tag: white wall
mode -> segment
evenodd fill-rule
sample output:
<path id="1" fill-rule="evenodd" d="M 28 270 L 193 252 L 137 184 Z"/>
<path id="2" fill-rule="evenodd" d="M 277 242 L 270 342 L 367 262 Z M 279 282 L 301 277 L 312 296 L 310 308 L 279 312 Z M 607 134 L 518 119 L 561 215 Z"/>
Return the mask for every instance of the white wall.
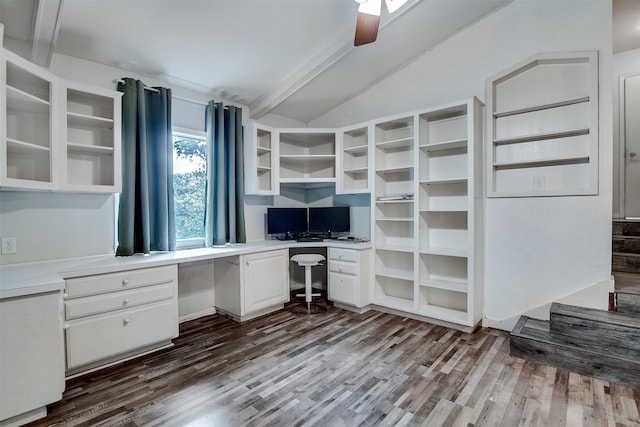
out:
<path id="1" fill-rule="evenodd" d="M 83 195 L 47 192 L 4 192 L 0 193 L 0 236 L 17 238 L 17 254 L 0 255 L 0 264 L 6 264 L 107 254 L 114 253 L 115 232 L 114 211 L 114 195 Z"/>
<path id="2" fill-rule="evenodd" d="M 623 196 L 621 193 L 622 189 L 621 184 L 624 180 L 623 171 L 620 167 L 622 160 L 623 162 L 624 148 L 620 144 L 620 104 L 620 93 L 619 88 L 620 78 L 626 76 L 640 74 L 640 49 L 634 49 L 613 55 L 613 71 L 612 75 L 613 95 L 613 197 L 613 216 L 619 218 L 624 216 Z"/>
<path id="3" fill-rule="evenodd" d="M 312 127 L 345 125 L 385 116 L 466 99 L 474 95 L 485 101 L 486 79 L 536 53 L 581 50 L 598 50 L 600 57 L 600 141 L 599 192 L 598 196 L 487 199 L 485 218 L 485 303 L 484 324 L 491 326 L 533 308 L 589 287 L 610 278 L 612 177 L 612 91 L 611 87 L 612 59 L 612 21 L 611 2 L 599 0 L 517 0 L 455 35 L 402 70 L 373 87 L 363 94 L 310 123 Z"/>

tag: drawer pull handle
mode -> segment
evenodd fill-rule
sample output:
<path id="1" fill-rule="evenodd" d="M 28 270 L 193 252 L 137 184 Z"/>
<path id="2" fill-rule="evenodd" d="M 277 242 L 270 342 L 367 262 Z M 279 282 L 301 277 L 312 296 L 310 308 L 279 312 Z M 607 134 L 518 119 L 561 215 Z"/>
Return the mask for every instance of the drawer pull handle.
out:
<path id="1" fill-rule="evenodd" d="M 340 259 L 344 258 L 343 257 L 343 254 L 339 254 L 338 257 Z"/>
<path id="2" fill-rule="evenodd" d="M 343 267 L 339 267 L 339 272 L 342 272 L 343 271 Z"/>
<path id="3" fill-rule="evenodd" d="M 71 326 L 67 323 L 66 323 L 63 325 L 63 329 L 68 330 L 70 327 Z"/>
<path id="4" fill-rule="evenodd" d="M 66 299 L 68 298 L 68 293 L 63 293 L 63 298 Z"/>
<path id="5" fill-rule="evenodd" d="M 128 285 L 129 284 L 129 280 L 130 279 L 126 278 L 122 280 L 122 286 L 124 287 Z"/>
<path id="6" fill-rule="evenodd" d="M 125 318 L 123 321 L 123 326 L 126 326 L 130 323 L 130 319 L 129 318 Z"/>
<path id="7" fill-rule="evenodd" d="M 124 306 L 128 305 L 130 301 L 128 299 L 124 299 L 126 300 L 123 300 L 123 306 Z"/>

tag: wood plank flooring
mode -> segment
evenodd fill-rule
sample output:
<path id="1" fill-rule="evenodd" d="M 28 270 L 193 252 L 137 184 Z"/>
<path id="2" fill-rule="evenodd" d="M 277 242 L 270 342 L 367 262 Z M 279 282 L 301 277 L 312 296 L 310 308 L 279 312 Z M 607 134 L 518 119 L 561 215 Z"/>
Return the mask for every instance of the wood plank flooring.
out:
<path id="1" fill-rule="evenodd" d="M 34 426 L 338 426 L 409 425 L 438 426 L 640 426 L 640 391 L 519 359 L 509 357 L 509 336 L 506 332 L 485 328 L 470 334 L 402 317 L 372 311 L 361 315 L 331 307 L 326 314 L 306 317 L 283 311 L 240 324 L 218 314 L 184 323 L 173 347 L 68 381 L 63 400 L 50 406 L 49 417 L 30 424 Z"/>

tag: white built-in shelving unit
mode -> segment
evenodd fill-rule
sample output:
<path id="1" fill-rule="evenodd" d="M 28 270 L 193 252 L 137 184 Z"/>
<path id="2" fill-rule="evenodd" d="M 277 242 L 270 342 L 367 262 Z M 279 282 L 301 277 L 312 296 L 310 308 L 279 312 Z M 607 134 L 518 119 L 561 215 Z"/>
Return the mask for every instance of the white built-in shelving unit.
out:
<path id="1" fill-rule="evenodd" d="M 291 183 L 319 183 L 336 182 L 336 132 L 325 129 L 280 129 L 278 133 L 279 137 L 279 182 L 284 184 Z"/>
<path id="2" fill-rule="evenodd" d="M 247 194 L 266 195 L 275 195 L 279 194 L 278 175 L 277 177 L 278 167 L 277 156 L 278 150 L 278 134 L 275 129 L 253 123 L 248 130 L 249 138 L 245 139 L 246 147 L 246 159 L 245 190 Z"/>
<path id="3" fill-rule="evenodd" d="M 121 187 L 121 167 L 120 160 L 121 119 L 121 98 L 112 91 L 89 88 L 80 84 L 66 82 L 62 85 L 61 96 L 62 105 L 66 115 L 66 126 L 62 126 L 61 170 L 63 175 L 62 186 L 65 190 L 117 192 Z"/>
<path id="4" fill-rule="evenodd" d="M 467 329 L 473 328 L 481 320 L 483 288 L 483 238 L 483 105 L 476 97 L 460 102 L 338 129 L 274 129 L 258 126 L 253 130 L 248 152 L 248 169 L 259 178 L 251 181 L 252 194 L 269 194 L 281 184 L 336 183 L 336 194 L 371 193 L 372 231 L 373 250 L 370 257 L 373 264 L 370 293 L 372 305 L 456 324 Z M 259 180 L 261 172 L 272 173 L 269 179 Z"/>
<path id="5" fill-rule="evenodd" d="M 480 321 L 482 313 L 482 141 L 483 105 L 477 98 L 466 101 L 417 112 L 412 115 L 388 119 L 375 123 L 375 151 L 376 179 L 372 202 L 375 206 L 374 213 L 375 283 L 374 304 L 460 325 L 471 328 Z"/>
<path id="6" fill-rule="evenodd" d="M 414 311 L 414 301 L 415 264 L 414 257 L 416 231 L 415 210 L 415 191 L 416 135 L 415 118 L 413 114 L 384 119 L 373 124 L 373 135 L 375 172 L 374 191 L 372 197 L 373 213 L 375 261 L 374 299 L 376 303 L 390 308 Z"/>
<path id="7" fill-rule="evenodd" d="M 53 190 L 57 184 L 57 170 L 55 162 L 57 161 L 57 148 L 55 135 L 59 124 L 54 118 L 54 107 L 57 102 L 57 88 L 54 84 L 56 77 L 50 73 L 4 49 L 1 62 L 2 92 L 0 96 L 1 108 L 0 129 L 3 129 L 1 137 L 0 186 L 13 189 Z"/>
<path id="8" fill-rule="evenodd" d="M 342 129 L 339 131 L 339 135 L 337 151 L 340 154 L 337 160 L 338 174 L 338 179 L 336 193 L 341 194 L 370 193 L 370 182 L 371 158 L 369 144 L 369 126 L 367 123 Z"/>
<path id="9" fill-rule="evenodd" d="M 66 81 L 4 49 L 1 63 L 0 122 L 2 131 L 0 137 L 0 188 L 12 190 L 39 190 L 101 192 L 120 192 L 121 93 Z"/>
<path id="10" fill-rule="evenodd" d="M 539 54 L 489 79 L 487 88 L 489 116 L 488 123 L 487 192 L 489 197 L 523 197 L 598 194 L 598 56 L 596 51 Z"/>
<path id="11" fill-rule="evenodd" d="M 419 138 L 419 174 L 418 213 L 419 217 L 417 310 L 420 314 L 469 326 L 475 325 L 481 319 L 482 283 L 482 142 L 482 120 L 483 105 L 478 99 L 473 98 L 465 103 L 441 107 L 418 114 Z"/>

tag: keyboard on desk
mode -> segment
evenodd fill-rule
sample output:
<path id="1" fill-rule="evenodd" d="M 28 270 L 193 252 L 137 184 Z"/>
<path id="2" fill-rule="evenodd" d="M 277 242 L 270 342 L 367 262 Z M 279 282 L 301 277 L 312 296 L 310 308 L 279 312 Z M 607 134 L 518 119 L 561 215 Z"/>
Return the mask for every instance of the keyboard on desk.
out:
<path id="1" fill-rule="evenodd" d="M 295 240 L 298 242 L 322 242 L 323 240 L 323 238 L 319 237 L 300 237 Z"/>

